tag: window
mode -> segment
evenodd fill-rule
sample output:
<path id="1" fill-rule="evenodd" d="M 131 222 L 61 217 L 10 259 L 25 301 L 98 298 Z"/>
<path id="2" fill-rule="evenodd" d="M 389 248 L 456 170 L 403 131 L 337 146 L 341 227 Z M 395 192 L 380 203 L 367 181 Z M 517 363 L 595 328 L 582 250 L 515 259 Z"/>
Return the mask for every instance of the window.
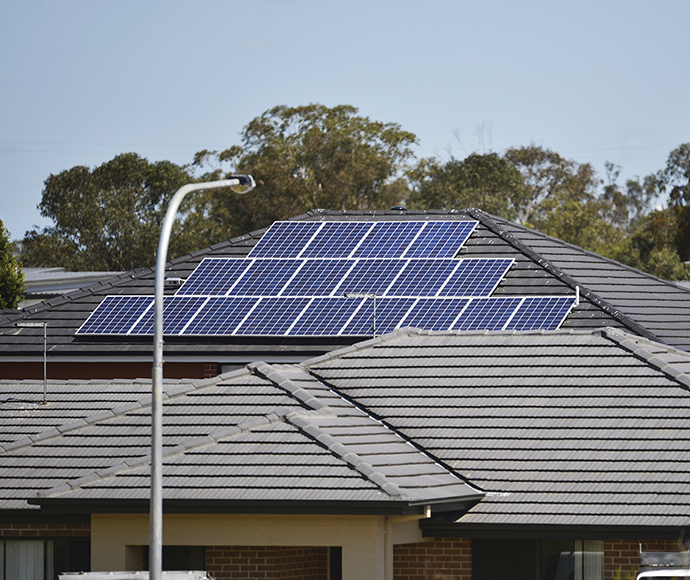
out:
<path id="1" fill-rule="evenodd" d="M 489 580 L 495 578 L 506 580 L 603 580 L 604 565 L 603 548 L 603 541 L 559 540 L 519 540 L 497 539 L 474 539 L 473 544 L 473 580 Z"/>
<path id="2" fill-rule="evenodd" d="M 0 580 L 56 580 L 59 574 L 70 571 L 90 571 L 90 540 L 83 538 L 76 539 L 70 538 L 64 539 L 36 540 L 0 540 Z"/>

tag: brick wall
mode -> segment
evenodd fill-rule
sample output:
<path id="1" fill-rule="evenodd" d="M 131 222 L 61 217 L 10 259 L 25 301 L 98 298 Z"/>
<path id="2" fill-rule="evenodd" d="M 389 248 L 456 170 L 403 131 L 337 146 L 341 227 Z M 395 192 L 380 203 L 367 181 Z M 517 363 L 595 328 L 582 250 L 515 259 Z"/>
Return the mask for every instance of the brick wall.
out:
<path id="1" fill-rule="evenodd" d="M 394 546 L 394 580 L 471 580 L 472 572 L 472 561 L 471 556 L 472 544 L 470 539 L 460 538 L 439 538 L 432 541 L 414 544 L 406 544 Z"/>
<path id="2" fill-rule="evenodd" d="M 635 579 L 638 572 L 640 544 L 642 544 L 642 551 L 659 552 L 684 551 L 683 543 L 675 541 L 656 540 L 652 541 L 622 540 L 604 540 L 604 580 L 622 580 Z"/>
<path id="3" fill-rule="evenodd" d="M 19 537 L 90 537 L 90 523 L 0 523 L 0 537 L 4 538 Z"/>
<path id="4" fill-rule="evenodd" d="M 328 547 L 272 547 L 250 546 L 207 546 L 206 551 L 206 570 L 218 580 L 239 580 L 262 579 L 271 580 L 275 579 L 328 580 Z"/>
<path id="5" fill-rule="evenodd" d="M 218 369 L 218 363 L 204 363 L 203 368 L 203 374 L 205 379 L 215 377 L 219 374 Z"/>

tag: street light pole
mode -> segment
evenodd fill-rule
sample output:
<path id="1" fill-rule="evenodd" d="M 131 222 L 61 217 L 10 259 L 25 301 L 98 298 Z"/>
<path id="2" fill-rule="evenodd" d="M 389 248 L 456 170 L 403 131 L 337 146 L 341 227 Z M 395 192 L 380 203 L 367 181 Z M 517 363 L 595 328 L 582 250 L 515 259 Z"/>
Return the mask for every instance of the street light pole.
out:
<path id="1" fill-rule="evenodd" d="M 224 188 L 230 187 L 235 193 L 242 194 L 249 192 L 255 185 L 254 179 L 249 175 L 235 175 L 219 181 L 190 184 L 184 186 L 175 193 L 166 212 L 159 241 L 156 266 L 154 306 L 154 331 L 152 385 L 151 454 L 150 509 L 149 575 L 150 580 L 161 580 L 162 572 L 162 435 L 162 391 L 163 369 L 163 294 L 168 245 L 174 221 L 181 202 L 186 195 L 194 191 Z"/>

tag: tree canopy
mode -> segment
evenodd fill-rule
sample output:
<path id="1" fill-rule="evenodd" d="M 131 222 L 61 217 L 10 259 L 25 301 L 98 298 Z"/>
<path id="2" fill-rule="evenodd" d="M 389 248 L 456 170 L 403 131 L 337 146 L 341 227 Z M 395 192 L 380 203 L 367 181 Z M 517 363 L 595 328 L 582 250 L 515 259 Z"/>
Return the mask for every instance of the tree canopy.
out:
<path id="1" fill-rule="evenodd" d="M 22 259 L 27 266 L 62 266 L 69 270 L 98 270 L 113 271 L 128 270 L 154 264 L 161 224 L 169 201 L 177 189 L 193 179 L 185 169 L 168 161 L 152 163 L 134 153 L 124 153 L 92 170 L 81 165 L 46 178 L 39 208 L 43 216 L 51 218 L 55 222 L 54 226 L 28 232 L 23 242 Z M 178 254 L 195 249 L 190 243 L 193 233 L 184 228 L 185 214 L 190 212 L 188 206 L 183 210 L 177 234 L 171 243 L 171 254 Z"/>
<path id="2" fill-rule="evenodd" d="M 402 203 L 412 209 L 480 209 L 669 279 L 690 278 L 690 228 L 690 143 L 680 145 L 670 153 L 665 167 L 656 173 L 618 185 L 619 167 L 607 162 L 604 182 L 590 164 L 564 158 L 555 151 L 535 145 L 513 147 L 501 152 L 472 153 L 463 159 L 415 159 L 413 150 L 418 138 L 396 123 L 375 121 L 360 115 L 354 106 L 312 104 L 298 107 L 276 106 L 250 121 L 241 132 L 241 143 L 220 151 L 200 150 L 188 167 L 165 161 L 151 163 L 134 153 L 124 153 L 94 169 L 78 166 L 46 178 L 40 209 L 42 215 L 53 219 L 54 226 L 28 232 L 22 243 L 25 266 L 61 266 L 73 270 L 126 270 L 154 264 L 161 222 L 173 193 L 186 182 L 219 180 L 233 173 L 250 173 L 258 184 L 249 196 L 241 196 L 221 190 L 196 193 L 186 199 L 177 218 L 170 248 L 171 258 L 318 208 L 337 210 L 384 210 Z M 667 192 L 669 207 L 663 211 L 651 210 L 656 200 Z"/>
<path id="3" fill-rule="evenodd" d="M 402 130 L 398 124 L 375 121 L 359 115 L 355 107 L 343 105 L 330 108 L 320 104 L 295 107 L 277 106 L 249 122 L 241 134 L 243 147 L 236 146 L 221 152 L 201 151 L 194 160 L 197 168 L 215 164 L 214 170 L 203 175 L 202 179 L 217 178 L 224 174 L 223 164 L 229 164 L 232 172 L 249 173 L 256 179 L 257 187 L 250 195 L 242 197 L 215 193 L 207 196 L 207 212 L 215 217 L 218 228 L 211 234 L 237 235 L 316 208 L 337 210 L 354 209 L 388 209 L 404 200 L 407 195 L 407 186 L 403 174 L 406 162 L 413 157 L 412 147 L 416 142 L 415 134 Z"/>
<path id="4" fill-rule="evenodd" d="M 21 267 L 14 255 L 12 244 L 10 241 L 9 233 L 0 219 L 0 310 L 5 309 L 15 309 L 23 298 L 24 286 L 24 273 Z"/>

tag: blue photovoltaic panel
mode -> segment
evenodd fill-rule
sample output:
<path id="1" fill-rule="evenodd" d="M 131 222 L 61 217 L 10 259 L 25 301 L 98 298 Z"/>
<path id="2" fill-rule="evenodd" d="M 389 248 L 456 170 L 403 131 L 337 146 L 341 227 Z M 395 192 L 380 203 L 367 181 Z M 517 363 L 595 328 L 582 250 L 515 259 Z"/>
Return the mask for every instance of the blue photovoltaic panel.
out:
<path id="1" fill-rule="evenodd" d="M 233 296 L 275 296 L 280 292 L 290 278 L 303 263 L 301 260 L 273 259 L 254 260 L 243 276 L 228 293 Z"/>
<path id="2" fill-rule="evenodd" d="M 224 295 L 251 262 L 245 259 L 230 259 L 208 258 L 203 260 L 176 293 L 177 296 L 190 295 Z"/>
<path id="3" fill-rule="evenodd" d="M 164 296 L 163 301 L 163 335 L 174 335 L 179 334 L 184 327 L 208 298 L 202 297 L 190 297 Z M 154 335 L 154 308 L 150 308 L 146 313 L 130 330 L 130 334 L 137 335 Z"/>
<path id="4" fill-rule="evenodd" d="M 378 296 L 382 295 L 405 265 L 406 261 L 396 260 L 359 260 L 353 269 L 344 279 L 341 285 L 337 287 L 336 292 L 339 296 L 350 292 L 370 293 Z"/>
<path id="5" fill-rule="evenodd" d="M 299 256 L 301 258 L 346 258 L 349 256 L 365 235 L 375 225 L 371 222 L 326 222 L 318 233 Z"/>
<path id="6" fill-rule="evenodd" d="M 198 314 L 182 333 L 184 335 L 231 335 L 254 305 L 258 302 L 259 298 L 251 297 L 238 298 L 222 297 L 213 297 L 199 310 Z"/>
<path id="7" fill-rule="evenodd" d="M 261 257 L 278 258 L 294 258 L 303 250 L 307 243 L 316 232 L 320 228 L 322 224 L 318 222 L 275 222 L 270 228 L 262 237 L 258 244 L 251 251 L 248 257 L 253 258 Z"/>
<path id="8" fill-rule="evenodd" d="M 471 299 L 465 298 L 427 298 L 420 298 L 415 305 L 411 308 L 406 317 L 400 324 L 401 327 L 413 327 L 425 330 L 444 331 L 449 330 L 452 324 Z"/>
<path id="9" fill-rule="evenodd" d="M 506 327 L 506 330 L 553 330 L 558 329 L 566 316 L 575 304 L 575 297 L 569 296 L 564 297 L 526 297 Z"/>
<path id="10" fill-rule="evenodd" d="M 512 298 L 474 298 L 462 313 L 459 319 L 452 325 L 451 330 L 486 330 L 493 331 L 502 329 L 521 301 L 520 297 Z"/>
<path id="11" fill-rule="evenodd" d="M 288 336 L 337 336 L 340 331 L 361 303 L 361 299 L 351 299 L 335 298 L 315 298 L 311 303 L 292 329 L 288 332 Z"/>
<path id="12" fill-rule="evenodd" d="M 376 300 L 376 323 L 375 334 L 380 335 L 393 331 L 410 308 L 415 303 L 415 298 L 384 298 Z M 350 323 L 342 330 L 342 335 L 357 336 L 362 336 L 373 335 L 374 313 L 373 299 L 352 299 L 355 300 L 364 300 L 364 303 Z"/>
<path id="13" fill-rule="evenodd" d="M 346 273 L 355 264 L 355 260 L 308 260 L 291 281 L 284 288 L 281 294 L 283 296 L 326 296 L 330 295 Z"/>
<path id="14" fill-rule="evenodd" d="M 131 326 L 152 306 L 154 301 L 153 296 L 107 296 L 96 308 L 82 326 L 77 330 L 76 334 L 127 334 Z"/>
<path id="15" fill-rule="evenodd" d="M 435 221 L 427 223 L 419 236 L 412 243 L 402 257 L 407 258 L 451 258 L 455 257 L 476 226 L 478 222 L 474 221 Z"/>
<path id="16" fill-rule="evenodd" d="M 404 252 L 423 226 L 425 222 L 376 222 L 374 227 L 365 237 L 362 243 L 351 256 L 355 258 L 399 258 Z"/>
<path id="17" fill-rule="evenodd" d="M 490 296 L 494 289 L 503 278 L 513 262 L 511 259 L 480 258 L 482 259 L 464 259 L 447 284 L 441 290 L 438 296 L 457 297 L 463 296 L 474 297 Z"/>
<path id="18" fill-rule="evenodd" d="M 308 303 L 310 298 L 274 298 L 263 298 L 252 312 L 250 317 L 241 325 L 235 334 L 242 335 L 283 336 Z"/>
<path id="19" fill-rule="evenodd" d="M 459 264 L 459 260 L 414 260 L 408 262 L 400 275 L 386 293 L 387 296 L 404 296 L 427 297 L 434 297 Z"/>

